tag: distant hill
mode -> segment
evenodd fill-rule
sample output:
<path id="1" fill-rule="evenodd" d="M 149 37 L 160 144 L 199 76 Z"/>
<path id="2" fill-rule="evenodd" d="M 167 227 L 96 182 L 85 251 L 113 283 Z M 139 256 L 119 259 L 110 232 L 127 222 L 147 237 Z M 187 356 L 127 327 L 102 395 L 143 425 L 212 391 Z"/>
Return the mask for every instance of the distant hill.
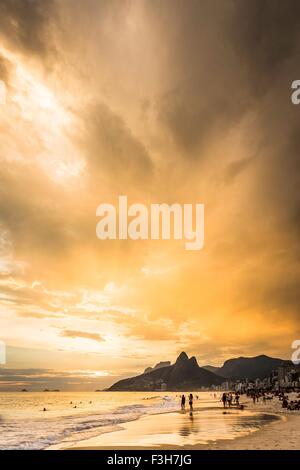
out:
<path id="1" fill-rule="evenodd" d="M 227 379 L 239 380 L 246 379 L 254 380 L 257 378 L 262 379 L 270 376 L 271 372 L 283 364 L 289 364 L 292 362 L 276 358 L 269 357 L 265 355 L 261 355 L 254 357 L 242 357 L 230 359 L 224 362 L 223 367 L 208 366 L 199 367 L 195 357 L 188 358 L 187 353 L 183 352 L 177 357 L 176 363 L 172 364 L 168 361 L 158 363 L 156 366 L 146 368 L 143 374 L 130 378 L 121 380 L 112 385 L 108 390 L 113 391 L 150 391 L 162 389 L 167 390 L 197 390 L 203 387 L 209 387 L 213 385 L 220 385 Z"/>
<path id="2" fill-rule="evenodd" d="M 138 391 L 157 390 L 162 388 L 168 390 L 196 390 L 202 387 L 208 387 L 212 385 L 219 385 L 225 380 L 214 373 L 199 366 L 195 357 L 188 358 L 187 353 L 183 352 L 178 357 L 176 361 L 173 365 L 168 365 L 164 367 L 157 367 L 152 370 L 144 373 L 135 377 L 121 380 L 112 385 L 108 390 L 113 391 Z"/>
<path id="3" fill-rule="evenodd" d="M 219 372 L 219 370 L 222 368 L 208 365 L 205 366 L 203 366 L 203 368 L 218 375 L 220 375 Z"/>
<path id="4" fill-rule="evenodd" d="M 163 368 L 161 367 L 166 367 L 171 365 L 171 362 L 169 361 L 162 361 L 158 363 L 153 367 L 148 367 L 144 370 L 144 374 L 147 373 L 148 373 L 156 369 Z"/>
<path id="5" fill-rule="evenodd" d="M 290 361 L 285 361 L 281 359 L 269 357 L 265 355 L 259 355 L 259 356 L 247 358 L 248 357 L 242 357 L 231 359 L 225 361 L 222 367 L 204 366 L 205 369 L 226 378 L 235 379 L 243 379 L 247 378 L 252 380 L 257 378 L 262 379 L 268 377 L 274 369 L 278 368 L 281 364 L 286 363 L 290 363 Z"/>

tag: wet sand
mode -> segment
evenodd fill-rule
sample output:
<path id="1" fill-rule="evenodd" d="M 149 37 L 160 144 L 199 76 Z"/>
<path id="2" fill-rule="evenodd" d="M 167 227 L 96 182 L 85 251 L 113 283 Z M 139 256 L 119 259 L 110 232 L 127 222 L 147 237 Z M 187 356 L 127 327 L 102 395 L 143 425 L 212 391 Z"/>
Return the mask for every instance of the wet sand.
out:
<path id="1" fill-rule="evenodd" d="M 300 411 L 286 411 L 281 408 L 281 402 L 274 398 L 271 402 L 260 402 L 254 405 L 250 400 L 243 400 L 246 406 L 244 412 L 235 409 L 227 410 L 225 416 L 221 406 L 213 410 L 214 416 L 213 423 L 210 423 L 209 416 L 204 417 L 203 410 L 195 410 L 192 417 L 187 410 L 187 413 L 170 413 L 144 416 L 138 420 L 126 423 L 113 432 L 108 432 L 82 442 L 78 443 L 73 447 L 65 444 L 63 448 L 78 450 L 87 449 L 91 450 L 110 449 L 175 449 L 230 450 L 247 449 L 251 450 L 276 449 L 300 449 Z M 233 432 L 232 426 L 228 427 L 228 420 L 234 420 Z M 259 416 L 259 426 L 254 426 Z M 216 423 L 216 412 L 218 417 Z"/>
<path id="2" fill-rule="evenodd" d="M 204 447 L 200 446 L 196 447 L 200 449 L 231 450 L 300 450 L 300 414 L 295 415 L 289 414 L 288 416 L 284 416 L 282 420 L 273 423 L 262 428 L 262 429 L 247 436 L 238 438 L 232 441 L 219 441 Z"/>
<path id="3" fill-rule="evenodd" d="M 280 421 L 271 424 L 261 429 L 246 436 L 236 438 L 232 440 L 221 440 L 205 444 L 187 445 L 183 447 L 169 444 L 169 445 L 164 444 L 156 447 L 135 445 L 127 446 L 118 446 L 117 444 L 108 446 L 101 445 L 98 438 L 98 445 L 72 448 L 75 450 L 113 450 L 117 449 L 122 450 L 137 450 L 158 448 L 156 449 L 174 450 L 178 449 L 191 450 L 195 449 L 202 450 L 300 450 L 300 415 L 296 416 L 291 416 Z"/>

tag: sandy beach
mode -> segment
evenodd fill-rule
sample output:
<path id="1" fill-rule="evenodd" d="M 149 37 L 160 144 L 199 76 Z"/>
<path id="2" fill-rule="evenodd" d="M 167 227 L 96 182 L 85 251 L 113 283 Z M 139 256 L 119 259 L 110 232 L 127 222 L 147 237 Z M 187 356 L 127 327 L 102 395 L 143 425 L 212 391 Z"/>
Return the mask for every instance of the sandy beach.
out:
<path id="1" fill-rule="evenodd" d="M 155 415 L 145 416 L 135 421 L 122 424 L 117 430 L 83 441 L 75 446 L 64 446 L 64 449 L 71 449 L 75 450 L 82 449 L 96 450 L 107 449 L 179 449 L 224 450 L 268 450 L 275 449 L 298 450 L 300 446 L 300 411 L 287 411 L 282 409 L 280 401 L 276 398 L 265 403 L 261 402 L 254 404 L 248 398 L 241 400 L 245 405 L 245 410 L 241 411 L 233 409 L 226 409 L 225 415 L 221 405 L 216 411 L 219 416 L 219 435 L 216 439 L 216 432 L 214 428 L 214 437 L 210 439 L 209 420 L 203 422 L 200 411 L 196 407 L 192 417 L 188 412 L 184 413 L 178 412 L 166 413 L 162 415 Z M 226 423 L 228 419 L 245 420 L 246 424 L 238 427 L 236 433 L 226 434 Z M 249 431 L 247 421 L 252 420 L 259 416 L 263 423 Z M 200 436 L 206 435 L 205 440 Z"/>
<path id="2" fill-rule="evenodd" d="M 282 420 L 266 426 L 260 430 L 249 435 L 235 439 L 231 441 L 219 441 L 206 446 L 197 446 L 198 449 L 233 450 L 299 450 L 300 446 L 300 414 L 291 415 L 284 416 Z"/>

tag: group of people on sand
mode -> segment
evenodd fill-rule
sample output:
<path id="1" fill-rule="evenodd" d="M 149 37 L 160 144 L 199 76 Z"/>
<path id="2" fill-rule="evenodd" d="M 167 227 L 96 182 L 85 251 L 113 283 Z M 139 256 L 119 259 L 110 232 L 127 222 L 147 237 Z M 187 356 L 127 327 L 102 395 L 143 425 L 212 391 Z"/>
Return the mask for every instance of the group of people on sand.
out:
<path id="1" fill-rule="evenodd" d="M 294 411 L 295 410 L 300 410 L 300 394 L 297 395 L 297 400 L 289 400 L 289 396 L 284 394 L 283 392 L 278 394 L 279 401 L 282 401 L 282 408 L 286 408 L 285 409 Z"/>
<path id="2" fill-rule="evenodd" d="M 192 393 L 190 393 L 188 397 L 189 405 L 191 413 L 193 410 L 193 402 L 194 398 Z M 182 394 L 181 399 L 181 409 L 184 410 L 185 410 L 186 398 L 184 394 Z M 196 399 L 198 399 L 198 395 L 196 395 Z"/>
<path id="3" fill-rule="evenodd" d="M 225 393 L 227 392 L 224 392 L 221 397 L 221 401 L 223 402 L 223 406 L 225 409 L 227 405 L 230 408 L 234 405 L 240 408 L 241 407 L 244 405 L 240 405 L 239 400 L 240 400 L 240 396 L 239 392 L 234 392 L 236 393 L 231 392 Z"/>
<path id="4" fill-rule="evenodd" d="M 264 403 L 266 401 L 266 397 L 265 393 L 255 392 L 254 392 L 251 394 L 253 403 L 254 404 L 260 401 L 259 400 L 261 397 Z"/>
<path id="5" fill-rule="evenodd" d="M 243 410 L 244 406 L 239 403 L 240 396 L 239 392 L 227 392 L 229 393 L 224 392 L 221 396 L 221 400 L 225 409 L 227 405 L 230 408 L 234 405 Z M 194 397 L 192 393 L 191 392 L 188 396 L 188 401 L 190 409 L 190 412 L 194 411 L 193 410 L 193 405 Z M 181 410 L 185 410 L 186 401 L 186 397 L 183 393 L 181 396 Z M 218 398 L 216 394 L 214 394 L 214 398 Z M 199 399 L 198 395 L 196 395 L 196 399 Z"/>
<path id="6" fill-rule="evenodd" d="M 300 396 L 299 389 L 295 390 L 290 390 L 290 392 L 296 392 L 296 397 L 292 400 L 290 400 L 289 395 L 284 392 L 280 391 L 275 391 L 257 390 L 251 389 L 246 392 L 248 398 L 252 399 L 254 405 L 260 401 L 260 400 L 265 403 L 266 401 L 271 400 L 275 397 L 279 399 L 282 403 L 282 408 L 289 410 L 300 410 Z M 229 391 L 231 392 L 223 392 L 220 397 L 220 400 L 223 404 L 223 408 L 230 408 L 233 406 L 241 410 L 245 408 L 246 404 L 240 404 L 240 395 L 243 395 L 243 392 L 235 391 L 236 392 Z M 193 411 L 193 405 L 194 397 L 191 392 L 188 396 L 188 400 L 190 411 L 191 415 Z M 180 397 L 181 399 L 181 410 L 185 411 L 186 397 L 183 393 Z M 216 400 L 218 398 L 215 392 L 213 395 Z M 199 399 L 198 394 L 194 398 Z"/>
<path id="7" fill-rule="evenodd" d="M 261 399 L 264 403 L 268 400 L 273 400 L 274 397 L 279 399 L 282 403 L 282 408 L 289 410 L 300 410 L 300 393 L 296 394 L 296 399 L 292 400 L 291 401 L 288 392 L 294 392 L 298 393 L 296 389 L 292 389 L 287 391 L 282 391 L 278 390 L 276 391 L 254 390 L 247 392 L 247 396 L 252 397 L 253 404 L 258 403 Z"/>
<path id="8" fill-rule="evenodd" d="M 266 400 L 272 400 L 273 398 L 273 393 L 263 390 L 251 390 L 247 392 L 247 396 L 252 398 L 253 404 L 258 403 L 261 399 L 265 404 Z"/>

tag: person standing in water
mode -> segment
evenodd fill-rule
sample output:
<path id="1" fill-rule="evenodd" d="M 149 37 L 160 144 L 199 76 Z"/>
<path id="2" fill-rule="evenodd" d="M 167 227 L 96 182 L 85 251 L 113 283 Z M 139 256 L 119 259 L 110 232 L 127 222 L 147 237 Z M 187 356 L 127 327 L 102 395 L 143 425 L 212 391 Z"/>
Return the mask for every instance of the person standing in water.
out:
<path id="1" fill-rule="evenodd" d="M 184 393 L 181 397 L 181 409 L 184 410 L 185 410 L 185 403 L 186 399 Z"/>
<path id="2" fill-rule="evenodd" d="M 189 401 L 190 411 L 193 411 L 193 396 L 191 392 L 189 395 Z"/>

